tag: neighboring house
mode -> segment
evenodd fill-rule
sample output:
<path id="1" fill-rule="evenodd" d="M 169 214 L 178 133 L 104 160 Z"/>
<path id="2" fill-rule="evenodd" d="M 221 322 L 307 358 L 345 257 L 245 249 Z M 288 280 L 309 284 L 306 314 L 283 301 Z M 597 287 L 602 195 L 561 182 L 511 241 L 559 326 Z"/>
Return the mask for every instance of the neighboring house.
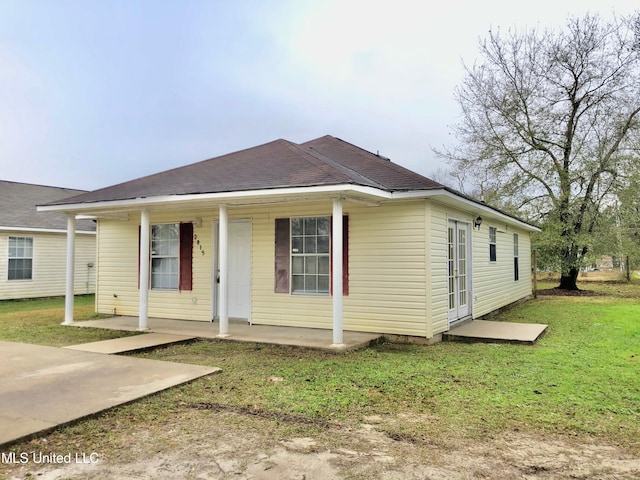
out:
<path id="1" fill-rule="evenodd" d="M 476 318 L 531 295 L 530 233 L 539 229 L 340 139 L 328 136 L 300 144 L 280 140 L 44 205 L 42 210 L 94 216 L 98 222 L 97 312 L 138 316 L 140 329 L 146 328 L 148 317 L 209 321 L 216 320 L 221 337 L 234 333 L 228 319 L 240 318 L 255 324 L 333 329 L 334 345 L 342 344 L 342 329 L 436 339 L 458 322 Z M 66 322 L 73 321 L 69 310 Z"/>
<path id="2" fill-rule="evenodd" d="M 85 191 L 4 181 L 0 181 L 0 300 L 36 297 L 58 296 L 65 295 L 65 282 L 67 230 L 67 221 L 65 216 L 58 213 L 49 213 L 37 212 L 36 205 L 65 198 Z M 96 227 L 94 220 L 84 220 L 77 223 L 77 235 L 75 273 L 75 294 L 95 293 Z"/>

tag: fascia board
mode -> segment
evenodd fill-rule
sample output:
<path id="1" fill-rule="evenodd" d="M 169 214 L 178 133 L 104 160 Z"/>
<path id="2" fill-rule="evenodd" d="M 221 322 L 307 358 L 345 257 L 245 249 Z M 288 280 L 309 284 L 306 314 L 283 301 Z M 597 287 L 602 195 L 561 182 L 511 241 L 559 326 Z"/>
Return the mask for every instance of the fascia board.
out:
<path id="1" fill-rule="evenodd" d="M 274 199 L 279 197 L 284 198 L 302 195 L 324 194 L 334 196 L 343 196 L 351 194 L 359 194 L 378 200 L 392 200 L 430 198 L 441 198 L 460 207 L 474 210 L 509 223 L 515 224 L 528 231 L 541 231 L 538 228 L 495 210 L 490 207 L 455 194 L 445 189 L 403 191 L 391 192 L 372 187 L 349 184 L 268 189 L 204 194 L 171 195 L 99 202 L 42 206 L 37 207 L 37 211 L 56 211 L 75 212 L 79 214 L 84 211 L 89 212 L 104 209 L 151 208 L 155 206 L 208 201 L 221 204 L 243 201 L 251 202 L 260 199 Z"/>
<path id="2" fill-rule="evenodd" d="M 53 229 L 30 227 L 10 227 L 0 226 L 0 231 L 10 231 L 21 232 L 46 233 L 55 233 L 66 234 L 68 230 L 64 229 Z M 88 231 L 76 230 L 75 234 L 96 235 L 96 231 Z"/>
<path id="3" fill-rule="evenodd" d="M 541 229 L 496 210 L 487 205 L 466 198 L 455 194 L 445 189 L 438 189 L 436 190 L 401 192 L 397 192 L 393 194 L 393 199 L 408 198 L 424 198 L 445 199 L 448 204 L 454 204 L 460 207 L 473 210 L 491 217 L 511 224 L 515 224 L 526 230 L 539 233 Z"/>
<path id="4" fill-rule="evenodd" d="M 176 203 L 184 203 L 210 201 L 221 204 L 242 200 L 250 201 L 254 199 L 265 198 L 285 197 L 299 195 L 326 194 L 339 196 L 351 193 L 358 193 L 381 199 L 391 199 L 391 193 L 376 188 L 356 185 L 343 184 L 325 186 L 284 188 L 274 189 L 231 192 L 203 194 L 177 195 L 160 196 L 121 200 L 86 203 L 53 205 L 38 206 L 37 211 L 61 211 L 76 212 L 98 210 L 105 208 L 115 209 L 132 207 L 139 208 L 150 208 L 157 205 L 164 205 Z"/>

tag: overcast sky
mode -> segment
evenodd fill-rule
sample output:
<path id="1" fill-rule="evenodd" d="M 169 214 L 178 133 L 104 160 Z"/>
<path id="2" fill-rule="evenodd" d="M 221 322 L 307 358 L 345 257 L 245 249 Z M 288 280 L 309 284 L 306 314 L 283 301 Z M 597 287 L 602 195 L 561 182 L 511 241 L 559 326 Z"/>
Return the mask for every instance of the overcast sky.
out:
<path id="1" fill-rule="evenodd" d="M 309 1 L 177 0 L 0 0 L 0 179 L 91 190 L 282 138 L 299 143 L 329 134 L 390 158 L 395 162 L 428 176 L 442 165 L 430 149 L 455 142 L 448 130 L 460 114 L 452 93 L 463 77 L 462 61 L 473 63 L 480 38 L 484 38 L 490 28 L 562 26 L 569 15 L 599 12 L 604 16 L 629 13 L 638 6 L 637 0 L 542 0 L 527 2 L 484 0 L 429 2 L 422 0 Z"/>

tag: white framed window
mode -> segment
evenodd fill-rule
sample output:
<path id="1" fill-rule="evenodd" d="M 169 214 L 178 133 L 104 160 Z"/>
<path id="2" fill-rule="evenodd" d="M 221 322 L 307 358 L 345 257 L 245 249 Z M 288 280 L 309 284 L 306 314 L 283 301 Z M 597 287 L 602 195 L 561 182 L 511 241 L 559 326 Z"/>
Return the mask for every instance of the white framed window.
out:
<path id="1" fill-rule="evenodd" d="M 489 227 L 489 258 L 490 262 L 497 262 L 497 227 Z"/>
<path id="2" fill-rule="evenodd" d="M 151 289 L 172 289 L 177 290 L 179 283 L 179 265 L 180 243 L 179 224 L 162 224 L 158 225 L 152 225 L 151 232 Z"/>
<path id="3" fill-rule="evenodd" d="M 514 261 L 514 281 L 519 281 L 519 249 L 518 242 L 519 238 L 517 233 L 513 233 L 513 239 Z"/>
<path id="4" fill-rule="evenodd" d="M 32 280 L 33 276 L 33 237 L 9 237 L 8 250 L 8 280 Z"/>
<path id="5" fill-rule="evenodd" d="M 291 218 L 290 227 L 291 248 L 290 252 L 291 258 L 291 293 L 329 294 L 330 290 L 330 217 L 304 217 L 300 218 Z"/>

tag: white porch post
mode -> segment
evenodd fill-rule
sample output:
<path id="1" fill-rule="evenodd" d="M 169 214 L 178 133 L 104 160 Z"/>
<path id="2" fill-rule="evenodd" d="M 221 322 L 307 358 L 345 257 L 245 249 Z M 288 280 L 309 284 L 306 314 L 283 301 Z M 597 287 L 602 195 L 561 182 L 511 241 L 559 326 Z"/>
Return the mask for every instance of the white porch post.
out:
<path id="1" fill-rule="evenodd" d="M 333 201 L 332 224 L 332 251 L 331 255 L 332 269 L 332 287 L 333 309 L 333 343 L 331 347 L 336 348 L 344 347 L 343 338 L 343 269 L 342 265 L 343 259 L 343 222 L 342 199 L 336 199 Z"/>
<path id="2" fill-rule="evenodd" d="M 218 337 L 225 337 L 229 336 L 228 318 L 228 211 L 226 205 L 220 205 L 219 210 L 219 237 L 218 241 L 219 251 L 218 260 L 219 274 L 219 293 L 218 304 L 219 330 Z"/>
<path id="3" fill-rule="evenodd" d="M 139 288 L 139 323 L 138 330 L 148 330 L 148 300 L 149 286 L 150 264 L 150 211 L 145 209 L 141 211 L 140 249 L 139 274 L 140 283 Z"/>
<path id="4" fill-rule="evenodd" d="M 65 316 L 63 325 L 71 325 L 74 320 L 74 283 L 75 261 L 75 239 L 76 221 L 75 214 L 67 214 L 67 241 L 66 264 L 66 280 L 65 303 Z"/>

